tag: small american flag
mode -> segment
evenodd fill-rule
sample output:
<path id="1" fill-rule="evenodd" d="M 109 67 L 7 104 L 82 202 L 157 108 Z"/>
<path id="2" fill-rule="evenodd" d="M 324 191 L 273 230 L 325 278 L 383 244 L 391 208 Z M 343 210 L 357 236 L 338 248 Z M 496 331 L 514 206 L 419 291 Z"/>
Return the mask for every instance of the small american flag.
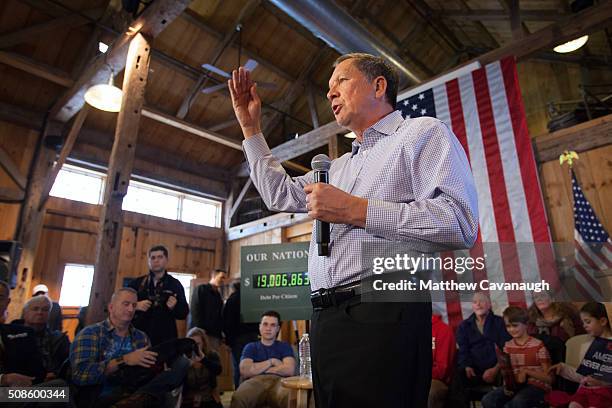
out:
<path id="1" fill-rule="evenodd" d="M 574 266 L 577 289 L 589 300 L 602 301 L 602 291 L 594 276 L 596 272 L 605 270 L 612 267 L 612 241 L 594 212 L 589 202 L 584 195 L 575 175 L 572 169 L 572 184 L 574 204 L 574 224 L 575 262 Z"/>

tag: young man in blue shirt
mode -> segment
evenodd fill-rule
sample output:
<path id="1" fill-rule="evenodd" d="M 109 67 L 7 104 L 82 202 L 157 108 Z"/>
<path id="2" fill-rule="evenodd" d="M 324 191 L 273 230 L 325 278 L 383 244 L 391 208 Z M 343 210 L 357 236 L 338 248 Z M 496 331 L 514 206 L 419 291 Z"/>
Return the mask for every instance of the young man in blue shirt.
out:
<path id="1" fill-rule="evenodd" d="M 268 311 L 262 315 L 259 327 L 261 337 L 260 341 L 250 343 L 246 345 L 243 351 L 240 364 L 240 373 L 244 381 L 232 396 L 231 408 L 241 408 L 254 407 L 264 404 L 275 406 L 287 406 L 288 389 L 282 387 L 280 379 L 284 377 L 294 376 L 295 372 L 295 360 L 293 350 L 289 344 L 276 339 L 280 330 L 281 317 L 276 311 Z"/>

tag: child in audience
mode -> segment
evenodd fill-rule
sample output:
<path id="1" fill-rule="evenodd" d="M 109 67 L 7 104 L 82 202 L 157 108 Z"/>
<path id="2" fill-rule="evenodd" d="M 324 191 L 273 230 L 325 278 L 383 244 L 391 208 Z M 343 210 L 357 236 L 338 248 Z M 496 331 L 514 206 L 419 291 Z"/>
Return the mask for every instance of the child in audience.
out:
<path id="1" fill-rule="evenodd" d="M 549 390 L 552 379 L 548 371 L 550 364 L 550 356 L 542 341 L 528 335 L 527 331 L 528 315 L 525 309 L 511 305 L 502 312 L 506 328 L 512 339 L 505 343 L 503 350 L 509 357 L 517 386 L 516 390 L 509 390 L 505 387 L 498 388 L 485 395 L 482 400 L 482 407 L 487 408 L 499 408 L 503 407 L 522 408 L 530 408 L 537 405 L 542 401 Z"/>
<path id="2" fill-rule="evenodd" d="M 214 351 L 210 349 L 205 331 L 200 328 L 194 327 L 187 333 L 187 337 L 191 338 L 197 343 L 203 357 L 200 361 L 196 362 L 189 368 L 184 387 L 183 394 L 182 407 L 187 408 L 223 408 L 217 389 L 217 376 L 221 373 L 222 369 L 219 355 Z"/>
<path id="3" fill-rule="evenodd" d="M 579 374 L 575 368 L 565 363 L 560 363 L 550 367 L 550 371 L 567 379 L 580 384 L 576 393 L 572 395 L 559 391 L 554 391 L 546 398 L 552 406 L 565 406 L 569 403 L 569 408 L 607 408 L 612 407 L 612 385 L 592 376 L 584 376 Z M 580 349 L 580 360 L 584 360 L 585 355 L 595 340 L 601 341 L 608 340 L 608 356 L 612 354 L 610 347 L 612 339 L 612 332 L 605 305 L 595 302 L 588 302 L 581 308 L 580 313 L 584 328 L 590 338 Z"/>

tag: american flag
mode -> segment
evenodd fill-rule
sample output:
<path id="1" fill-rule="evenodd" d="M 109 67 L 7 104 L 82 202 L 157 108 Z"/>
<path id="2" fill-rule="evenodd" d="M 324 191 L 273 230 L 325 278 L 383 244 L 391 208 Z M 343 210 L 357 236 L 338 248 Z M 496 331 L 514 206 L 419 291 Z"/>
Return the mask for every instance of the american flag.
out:
<path id="1" fill-rule="evenodd" d="M 552 266 L 552 245 L 524 110 L 514 58 L 510 57 L 496 62 L 428 90 L 398 98 L 398 107 L 406 117 L 434 116 L 447 124 L 460 141 L 470 162 L 477 188 L 480 226 L 478 243 L 499 243 L 497 250 L 487 250 L 486 271 L 470 277 L 474 281 L 485 279 L 498 282 L 535 282 L 544 279 L 554 288 L 558 287 L 558 274 Z M 450 324 L 454 327 L 471 313 L 471 298 L 462 298 L 457 293 L 446 291 L 446 303 L 433 305 L 437 312 L 447 316 Z M 530 299 L 527 293 L 498 291 L 490 294 L 498 312 L 509 304 L 526 305 Z M 458 277 L 453 270 L 446 270 L 441 272 L 444 281 Z M 474 257 L 482 255 L 482 247 L 476 246 L 469 254 Z M 517 243 L 540 243 L 538 251 L 534 245 L 524 245 L 518 254 Z"/>
<path id="2" fill-rule="evenodd" d="M 602 301 L 602 291 L 594 276 L 597 271 L 602 271 L 612 267 L 612 242 L 582 191 L 575 174 L 572 169 L 572 184 L 574 204 L 574 224 L 575 262 L 574 267 L 575 271 L 576 287 L 588 300 Z"/>

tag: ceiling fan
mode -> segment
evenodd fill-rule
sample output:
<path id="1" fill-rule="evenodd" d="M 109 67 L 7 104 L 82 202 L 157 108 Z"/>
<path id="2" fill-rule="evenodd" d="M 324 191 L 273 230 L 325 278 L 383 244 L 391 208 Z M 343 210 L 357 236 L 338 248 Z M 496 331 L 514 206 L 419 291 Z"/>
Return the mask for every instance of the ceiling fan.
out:
<path id="1" fill-rule="evenodd" d="M 203 69 L 227 79 L 231 79 L 231 74 L 211 64 L 206 63 L 201 65 Z M 225 88 L 227 87 L 227 82 L 223 81 L 222 83 L 201 89 L 201 92 L 205 94 L 210 94 Z M 238 42 L 238 66 L 240 66 L 241 58 L 241 37 L 242 39 L 241 25 L 239 25 L 235 28 L 239 35 Z M 244 66 L 246 70 L 253 72 L 258 65 L 257 61 L 253 59 L 248 59 Z M 266 89 L 277 89 L 278 85 L 274 83 L 257 81 L 257 86 Z"/>

